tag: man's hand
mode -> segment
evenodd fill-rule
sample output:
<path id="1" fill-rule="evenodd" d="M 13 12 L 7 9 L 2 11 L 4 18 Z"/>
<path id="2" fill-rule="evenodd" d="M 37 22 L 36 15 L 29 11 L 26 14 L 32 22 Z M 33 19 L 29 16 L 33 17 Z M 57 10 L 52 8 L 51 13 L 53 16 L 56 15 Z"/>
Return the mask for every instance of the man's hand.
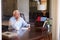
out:
<path id="1" fill-rule="evenodd" d="M 28 26 L 21 29 L 24 29 L 30 31 L 30 24 L 28 24 Z"/>
<path id="2" fill-rule="evenodd" d="M 28 24 L 28 29 L 30 32 L 30 24 Z"/>

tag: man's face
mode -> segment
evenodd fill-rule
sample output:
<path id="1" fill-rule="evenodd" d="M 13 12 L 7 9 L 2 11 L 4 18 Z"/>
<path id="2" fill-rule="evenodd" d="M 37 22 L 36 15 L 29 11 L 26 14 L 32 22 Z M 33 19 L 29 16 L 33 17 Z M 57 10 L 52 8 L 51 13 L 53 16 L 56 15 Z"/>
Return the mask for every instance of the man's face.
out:
<path id="1" fill-rule="evenodd" d="M 16 19 L 20 17 L 20 13 L 19 12 L 15 12 L 14 16 Z"/>

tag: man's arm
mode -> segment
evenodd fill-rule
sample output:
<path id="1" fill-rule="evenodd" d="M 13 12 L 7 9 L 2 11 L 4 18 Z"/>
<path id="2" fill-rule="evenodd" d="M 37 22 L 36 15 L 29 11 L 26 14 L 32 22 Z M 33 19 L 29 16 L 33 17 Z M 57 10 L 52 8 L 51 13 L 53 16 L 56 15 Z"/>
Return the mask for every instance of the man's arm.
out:
<path id="1" fill-rule="evenodd" d="M 10 19 L 9 22 L 9 28 L 8 29 L 12 31 L 13 30 L 17 30 L 17 29 L 14 24 L 12 19 Z"/>
<path id="2" fill-rule="evenodd" d="M 27 22 L 23 20 L 22 23 L 23 21 L 23 26 L 29 28 L 30 28 L 30 24 L 27 24 Z"/>
<path id="3" fill-rule="evenodd" d="M 11 31 L 13 30 L 11 22 L 9 20 L 9 25 L 8 30 Z"/>
<path id="4" fill-rule="evenodd" d="M 27 27 L 28 25 L 26 21 L 22 18 L 22 21 L 21 19 L 23 26 L 23 27 Z"/>

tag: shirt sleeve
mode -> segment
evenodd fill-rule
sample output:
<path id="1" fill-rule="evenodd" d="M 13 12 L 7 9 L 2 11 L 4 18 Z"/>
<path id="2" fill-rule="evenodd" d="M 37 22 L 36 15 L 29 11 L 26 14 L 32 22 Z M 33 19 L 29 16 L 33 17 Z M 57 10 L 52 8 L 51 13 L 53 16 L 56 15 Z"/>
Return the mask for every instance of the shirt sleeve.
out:
<path id="1" fill-rule="evenodd" d="M 9 29 L 16 29 L 14 26 L 13 19 L 11 17 L 9 20 Z"/>
<path id="2" fill-rule="evenodd" d="M 13 19 L 11 17 L 9 20 L 9 26 L 13 26 Z"/>
<path id="3" fill-rule="evenodd" d="M 24 21 L 23 17 L 22 19 L 23 27 L 27 27 L 28 25 L 26 21 Z"/>
<path id="4" fill-rule="evenodd" d="M 11 18 L 10 20 L 9 18 L 9 25 L 8 29 L 11 30 L 12 28 Z"/>

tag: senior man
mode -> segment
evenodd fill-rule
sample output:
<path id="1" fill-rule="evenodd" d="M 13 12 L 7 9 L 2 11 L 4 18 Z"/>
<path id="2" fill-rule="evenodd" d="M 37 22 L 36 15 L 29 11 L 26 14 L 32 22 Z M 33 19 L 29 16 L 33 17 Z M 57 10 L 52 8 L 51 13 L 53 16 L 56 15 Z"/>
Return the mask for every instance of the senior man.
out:
<path id="1" fill-rule="evenodd" d="M 25 20 L 21 17 L 20 16 L 20 12 L 18 10 L 14 10 L 13 12 L 13 16 L 10 18 L 9 23 L 9 28 L 12 28 L 12 32 L 16 32 L 19 36 L 23 36 L 24 34 L 27 30 L 23 30 L 22 28 L 24 27 L 31 28 L 28 26 L 30 25 L 26 23 L 28 22 L 24 21 Z"/>

